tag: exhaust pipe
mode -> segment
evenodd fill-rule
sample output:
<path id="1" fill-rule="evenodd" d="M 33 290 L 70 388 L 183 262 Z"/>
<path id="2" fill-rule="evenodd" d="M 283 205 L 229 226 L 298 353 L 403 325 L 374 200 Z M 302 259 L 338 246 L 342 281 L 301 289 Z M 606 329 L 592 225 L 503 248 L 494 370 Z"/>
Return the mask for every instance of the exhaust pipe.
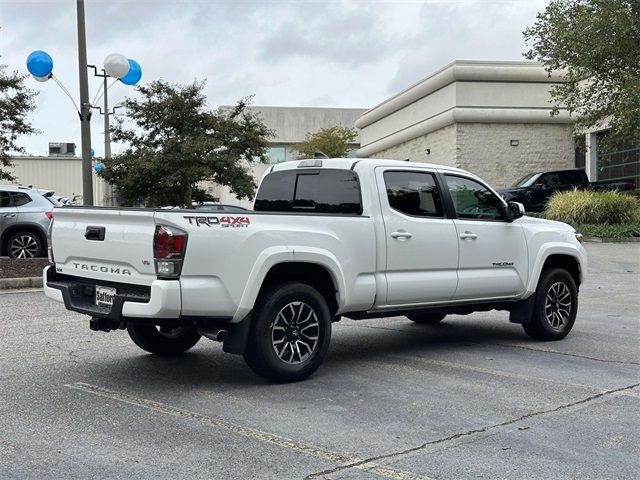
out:
<path id="1" fill-rule="evenodd" d="M 203 336 L 212 340 L 219 342 L 223 342 L 227 339 L 228 334 L 227 330 L 221 329 L 214 330 L 210 330 L 198 329 L 198 333 Z"/>

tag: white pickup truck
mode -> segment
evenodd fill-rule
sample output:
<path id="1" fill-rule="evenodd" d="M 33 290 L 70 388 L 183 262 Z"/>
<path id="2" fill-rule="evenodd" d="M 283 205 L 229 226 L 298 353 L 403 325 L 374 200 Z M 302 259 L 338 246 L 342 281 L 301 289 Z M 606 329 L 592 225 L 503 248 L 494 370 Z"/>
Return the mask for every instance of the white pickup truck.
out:
<path id="1" fill-rule="evenodd" d="M 73 207 L 55 208 L 50 230 L 52 266 L 43 271 L 45 295 L 64 304 L 67 309 L 90 315 L 90 329 L 104 331 L 126 328 L 133 341 L 144 350 L 161 355 L 177 355 L 193 347 L 202 336 L 223 342 L 224 351 L 241 354 L 255 373 L 282 382 L 304 379 L 317 369 L 328 350 L 332 323 L 342 317 L 360 319 L 403 315 L 420 324 L 436 324 L 448 315 L 495 309 L 510 311 L 510 322 L 519 323 L 531 337 L 542 340 L 559 340 L 570 332 L 578 309 L 578 290 L 586 271 L 586 255 L 580 234 L 567 224 L 524 217 L 522 205 L 506 202 L 478 177 L 462 170 L 436 165 L 387 160 L 330 159 L 293 161 L 274 165 L 260 182 L 253 211 L 228 213 L 216 211 Z"/>

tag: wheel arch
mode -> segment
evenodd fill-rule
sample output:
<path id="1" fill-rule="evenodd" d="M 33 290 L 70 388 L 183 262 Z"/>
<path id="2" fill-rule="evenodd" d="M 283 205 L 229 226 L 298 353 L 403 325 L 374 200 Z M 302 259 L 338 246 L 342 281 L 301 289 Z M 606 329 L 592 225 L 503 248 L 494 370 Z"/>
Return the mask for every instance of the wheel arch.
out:
<path id="1" fill-rule="evenodd" d="M 42 243 L 43 252 L 46 252 L 47 246 L 47 239 L 46 234 L 38 224 L 15 224 L 9 226 L 4 230 L 0 239 L 0 255 L 8 255 L 8 251 L 7 244 L 10 238 L 17 233 L 24 232 L 32 233 L 38 236 L 38 237 Z"/>
<path id="2" fill-rule="evenodd" d="M 282 281 L 300 281 L 314 287 L 326 300 L 332 315 L 344 304 L 345 284 L 344 276 L 337 260 L 330 252 L 311 250 L 302 250 L 290 248 L 285 251 L 273 252 L 263 252 L 250 275 L 240 302 L 238 310 L 234 316 L 234 321 L 238 321 L 253 309 L 258 296 L 272 283 Z"/>
<path id="3" fill-rule="evenodd" d="M 541 277 L 543 271 L 549 268 L 561 268 L 569 272 L 578 288 L 579 288 L 583 281 L 586 268 L 586 258 L 576 250 L 564 248 L 558 248 L 550 247 L 540 253 L 535 263 L 536 267 L 529 282 L 528 293 L 534 293 Z"/>

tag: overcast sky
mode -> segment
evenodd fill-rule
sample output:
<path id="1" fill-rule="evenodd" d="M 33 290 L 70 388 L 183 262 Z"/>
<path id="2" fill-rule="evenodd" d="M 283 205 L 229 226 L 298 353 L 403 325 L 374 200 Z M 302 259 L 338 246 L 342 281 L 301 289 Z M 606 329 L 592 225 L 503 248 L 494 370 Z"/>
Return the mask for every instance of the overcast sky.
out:
<path id="1" fill-rule="evenodd" d="M 118 52 L 139 62 L 143 70 L 142 84 L 160 78 L 173 82 L 190 82 L 195 79 L 207 79 L 206 92 L 210 108 L 232 103 L 243 96 L 255 95 L 254 105 L 290 106 L 371 107 L 456 59 L 487 60 L 521 60 L 524 47 L 521 31 L 534 21 L 536 13 L 544 8 L 546 0 L 342 1 L 208 0 L 86 0 L 88 62 L 100 65 L 109 53 Z M 0 0 L 0 63 L 7 64 L 10 70 L 26 71 L 25 59 L 32 50 L 46 50 L 54 59 L 54 72 L 78 102 L 76 0 Z M 48 141 L 73 142 L 80 148 L 79 119 L 71 102 L 54 82 L 39 83 L 29 77 L 27 84 L 40 93 L 32 120 L 41 133 L 22 141 L 31 154 L 47 154 Z M 94 115 L 92 122 L 92 143 L 97 155 L 103 155 L 102 116 Z M 132 88 L 118 83 L 109 90 L 112 105 L 134 93 Z M 99 78 L 89 77 L 91 100 L 100 85 Z"/>

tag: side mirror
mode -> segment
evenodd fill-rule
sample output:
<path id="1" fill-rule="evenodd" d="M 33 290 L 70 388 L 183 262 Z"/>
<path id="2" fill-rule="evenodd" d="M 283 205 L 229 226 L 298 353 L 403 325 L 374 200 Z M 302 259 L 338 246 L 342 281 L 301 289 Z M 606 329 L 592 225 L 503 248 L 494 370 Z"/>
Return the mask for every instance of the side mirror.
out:
<path id="1" fill-rule="evenodd" d="M 541 183 L 536 183 L 532 185 L 532 188 L 535 190 L 544 190 L 547 188 L 545 184 Z"/>
<path id="2" fill-rule="evenodd" d="M 507 212 L 509 221 L 513 221 L 514 220 L 522 217 L 525 213 L 525 209 L 522 203 L 516 202 L 508 202 L 507 208 Z"/>

